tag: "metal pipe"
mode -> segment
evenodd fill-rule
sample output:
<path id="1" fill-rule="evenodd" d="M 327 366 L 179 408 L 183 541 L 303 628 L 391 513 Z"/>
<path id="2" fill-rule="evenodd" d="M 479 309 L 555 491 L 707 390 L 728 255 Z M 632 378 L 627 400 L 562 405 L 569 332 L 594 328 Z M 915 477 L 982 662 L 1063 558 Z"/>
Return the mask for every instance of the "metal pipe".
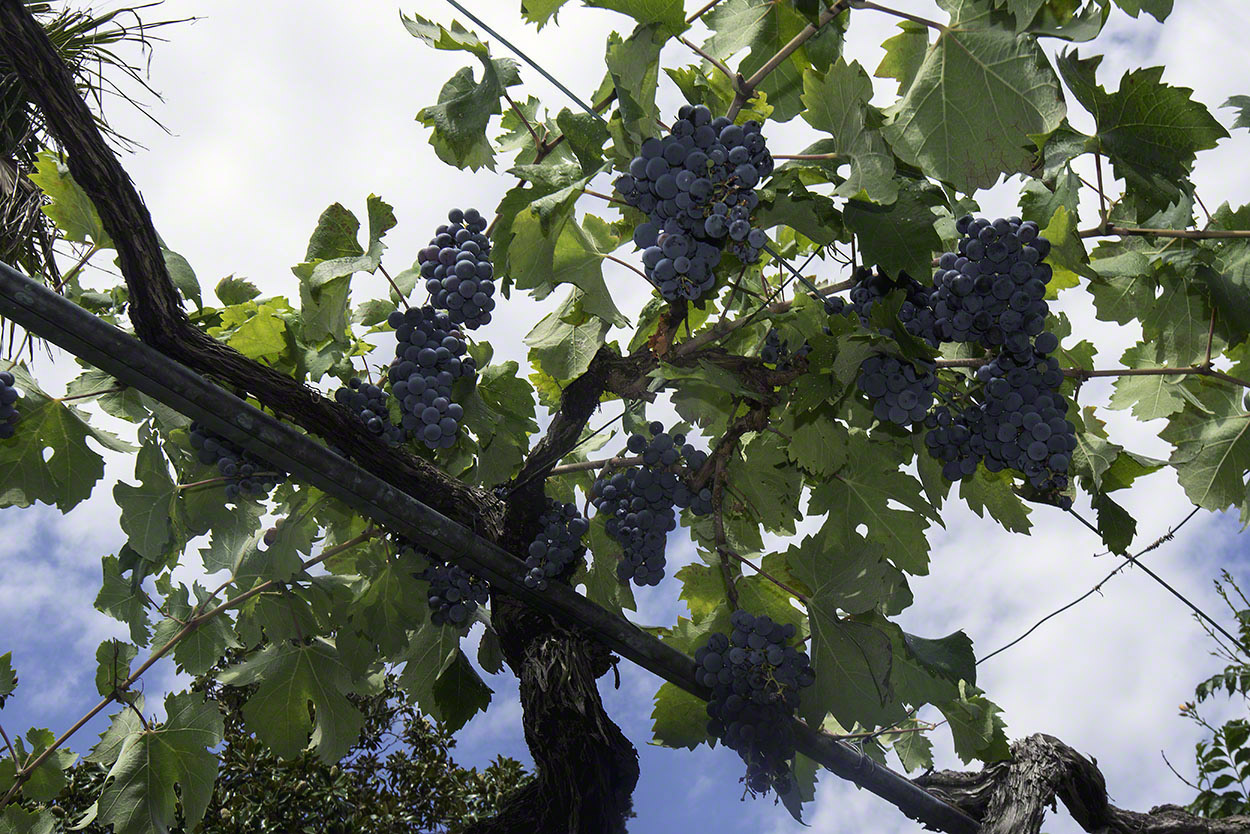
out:
<path id="1" fill-rule="evenodd" d="M 695 682 L 693 660 L 558 582 L 539 592 L 525 587 L 523 561 L 339 455 L 294 427 L 268 415 L 125 332 L 0 262 L 0 314 L 192 419 L 275 466 L 341 500 L 368 517 L 438 555 L 467 568 L 510 595 L 595 636 L 616 652 L 704 701 L 711 693 Z M 892 803 L 910 817 L 950 834 L 976 834 L 977 821 L 844 743 L 795 719 L 799 750 L 834 772 Z"/>

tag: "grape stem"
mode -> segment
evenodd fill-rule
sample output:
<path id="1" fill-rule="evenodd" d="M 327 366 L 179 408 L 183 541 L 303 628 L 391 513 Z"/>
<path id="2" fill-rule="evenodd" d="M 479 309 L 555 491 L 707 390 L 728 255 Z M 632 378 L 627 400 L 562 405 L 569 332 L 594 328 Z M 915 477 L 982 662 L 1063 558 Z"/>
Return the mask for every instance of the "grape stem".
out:
<path id="1" fill-rule="evenodd" d="M 849 0 L 850 7 L 856 9 L 870 9 L 911 21 L 939 31 L 945 31 L 947 27 L 935 21 L 906 12 L 882 6 L 870 0 Z"/>
<path id="2" fill-rule="evenodd" d="M 0 799 L 0 807 L 4 807 L 36 769 L 75 733 L 131 686 L 153 665 L 184 639 L 206 622 L 229 608 L 236 607 L 249 599 L 278 585 L 286 585 L 278 580 L 268 580 L 237 596 L 222 603 L 210 611 L 191 618 L 182 629 L 161 647 L 152 653 L 147 660 L 124 681 L 58 738 L 34 760 L 18 770 L 9 791 Z M 324 551 L 318 556 L 302 563 L 301 570 L 306 570 L 335 555 L 364 542 L 377 534 L 371 527 L 347 542 Z M 233 575 L 219 590 L 234 580 Z"/>
<path id="3" fill-rule="evenodd" d="M 678 40 L 706 60 L 724 74 L 735 87 L 742 81 L 742 76 L 732 71 L 721 61 L 709 54 L 684 36 L 679 36 Z"/>
<path id="4" fill-rule="evenodd" d="M 83 393 L 75 395 L 70 395 L 53 399 L 57 402 L 66 402 L 98 396 L 103 396 L 108 394 L 125 392 L 126 388 L 122 386 L 102 390 Z"/>
<path id="5" fill-rule="evenodd" d="M 1085 381 L 1093 378 L 1129 376 L 1169 376 L 1198 375 L 1207 376 L 1235 384 L 1250 389 L 1250 382 L 1216 370 L 1211 365 L 1210 358 L 1202 364 L 1184 367 L 1140 368 L 1090 370 L 1078 368 L 1064 368 L 1063 373 L 1067 377 Z M 938 368 L 977 368 L 989 363 L 987 359 L 938 359 L 935 363 Z"/>
<path id="6" fill-rule="evenodd" d="M 525 126 L 534 141 L 537 151 L 541 151 L 545 147 L 545 143 L 537 134 L 532 124 L 512 98 L 504 86 L 502 92 L 504 97 L 507 101 L 512 109 Z"/>
<path id="7" fill-rule="evenodd" d="M 722 0 L 712 0 L 688 17 L 685 22 L 688 24 L 692 23 L 699 19 L 706 13 L 711 10 L 719 4 Z"/>
<path id="8" fill-rule="evenodd" d="M 405 309 L 409 309 L 409 305 L 403 293 L 383 265 L 379 263 L 378 268 L 382 273 L 394 291 L 400 303 L 404 305 Z"/>
<path id="9" fill-rule="evenodd" d="M 7 734 L 4 730 L 2 726 L 0 726 L 0 737 L 2 737 L 8 749 L 15 764 L 16 771 L 20 772 L 22 768 L 22 764 Z"/>

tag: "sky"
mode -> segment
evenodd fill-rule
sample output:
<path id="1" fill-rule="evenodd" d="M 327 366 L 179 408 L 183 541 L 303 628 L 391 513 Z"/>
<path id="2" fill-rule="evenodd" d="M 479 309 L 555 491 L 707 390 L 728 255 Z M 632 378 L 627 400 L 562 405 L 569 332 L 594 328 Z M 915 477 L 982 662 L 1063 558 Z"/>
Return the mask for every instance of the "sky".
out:
<path id="1" fill-rule="evenodd" d="M 150 84 L 164 95 L 150 110 L 171 132 L 113 101 L 107 112 L 114 126 L 146 147 L 122 158 L 167 244 L 187 258 L 207 290 L 228 274 L 247 278 L 268 294 L 298 295 L 292 272 L 322 209 L 339 201 L 363 218 L 366 196 L 375 192 L 394 206 L 399 225 L 388 234 L 384 263 L 393 274 L 409 265 L 451 206 L 491 209 L 516 180 L 504 171 L 459 172 L 437 160 L 415 115 L 470 56 L 430 50 L 405 32 L 399 14 L 417 13 L 448 24 L 457 15 L 441 0 L 274 3 L 168 1 L 147 14 L 201 19 L 161 31 L 150 61 Z M 1197 731 L 1175 712 L 1197 681 L 1222 667 L 1187 608 L 1140 572 L 1130 570 L 1008 651 L 980 666 L 978 684 L 1003 708 L 1010 738 L 1048 732 L 1098 760 L 1114 804 L 1139 810 L 1193 796 L 1163 761 L 1191 776 Z M 0 717 L 10 735 L 32 726 L 64 729 L 98 701 L 93 684 L 95 647 L 127 630 L 90 606 L 100 582 L 100 559 L 124 543 L 110 489 L 118 479 L 133 482 L 133 460 L 108 451 L 106 472 L 91 498 L 66 516 L 44 506 L 0 512 L 0 653 L 11 650 L 22 683 Z M 907 630 L 932 638 L 963 628 L 982 656 L 1015 638 L 1043 616 L 1091 588 L 1117 564 L 1090 532 L 1056 509 L 1035 506 L 1033 536 L 1014 535 L 953 502 L 946 504 L 945 527 L 931 530 L 932 572 L 910 581 L 917 602 L 898 619 Z M 670 750 L 649 744 L 652 699 L 660 680 L 625 661 L 618 690 L 609 674 L 599 684 L 608 711 L 638 748 L 642 763 L 632 834 L 717 829 L 725 834 L 862 831 L 897 834 L 922 830 L 881 800 L 825 773 L 806 812 L 807 830 L 767 798 L 741 800 L 742 763 L 727 749 Z M 1127 68 L 1163 65 L 1165 83 L 1190 87 L 1227 127 L 1233 111 L 1216 109 L 1229 95 L 1246 94 L 1242 38 L 1250 13 L 1239 0 L 1183 2 L 1165 25 L 1114 11 L 1100 40 L 1079 50 L 1105 53 L 1098 80 L 1111 90 Z M 602 79 L 602 45 L 608 33 L 633 28 L 628 17 L 569 4 L 541 33 L 520 21 L 515 0 L 485 0 L 473 9 L 585 98 Z M 1250 552 L 1236 516 L 1201 513 L 1149 557 L 1151 567 L 1210 614 L 1225 615 L 1211 582 L 1223 567 L 1244 580 Z M 499 752 L 528 762 L 514 678 L 506 672 L 485 678 L 495 692 L 493 704 L 460 732 L 457 757 L 465 765 L 484 765 Z M 1199 157 L 1194 179 L 1206 205 L 1242 204 L 1250 193 L 1250 135 L 1242 129 Z M 1163 470 L 1118 496 L 1138 520 L 1137 549 L 1165 533 L 1185 516 L 1189 506 L 1170 471 Z M 515 293 L 483 332 L 500 358 L 525 362 L 524 334 L 562 295 L 540 302 Z M 1138 330 L 1094 321 L 1087 297 L 1070 291 L 1057 302 L 1108 363 L 1138 339 Z M 845 54 L 872 72 L 883 57 L 879 44 L 896 31 L 894 18 L 868 10 L 853 12 Z M 1126 412 L 1104 411 L 1113 440 L 1141 453 L 1166 458 L 1170 448 L 1155 436 L 1163 424 L 1137 424 Z M 687 613 L 673 581 L 637 591 L 639 623 L 666 624 Z M 604 271 L 618 306 L 629 315 L 640 309 L 650 291 L 633 273 L 609 263 Z M 56 393 L 79 372 L 72 358 L 58 352 L 33 366 L 44 389 Z M 142 680 L 150 711 L 187 681 L 161 662 Z M 815 136 L 801 119 L 768 128 L 774 153 L 797 152 Z M 1021 182 L 1013 179 L 976 195 L 987 216 L 1013 214 Z M 538 74 L 522 67 L 523 89 L 555 112 L 570 103 Z M 963 768 L 951 751 L 948 732 L 933 732 L 938 767 Z M 106 724 L 99 716 L 68 744 L 84 754 Z M 356 300 L 382 295 L 382 280 L 359 274 L 353 284 Z M 894 0 L 893 7 L 940 19 L 933 0 Z M 697 558 L 689 544 L 673 540 L 668 573 Z M 695 57 L 673 42 L 663 53 L 664 66 L 693 64 Z M 108 287 L 116 272 L 102 259 L 85 283 Z M 1087 384 L 1081 404 L 1105 404 L 1109 385 Z M 1062 811 L 1045 824 L 1051 834 L 1080 830 Z M 193 554 L 175 575 L 187 583 L 203 575 Z M 681 103 L 667 81 L 659 97 L 665 113 Z M 877 103 L 889 103 L 895 85 L 876 81 Z M 601 203 L 587 197 L 579 207 L 611 218 Z M 1236 705 L 1216 704 L 1207 714 L 1222 721 Z M 1075 127 L 1090 130 L 1088 116 L 1071 114 Z M 667 421 L 673 414 L 661 404 L 651 413 Z M 828 265 L 822 280 L 844 278 Z M 610 190 L 607 175 L 591 187 Z"/>

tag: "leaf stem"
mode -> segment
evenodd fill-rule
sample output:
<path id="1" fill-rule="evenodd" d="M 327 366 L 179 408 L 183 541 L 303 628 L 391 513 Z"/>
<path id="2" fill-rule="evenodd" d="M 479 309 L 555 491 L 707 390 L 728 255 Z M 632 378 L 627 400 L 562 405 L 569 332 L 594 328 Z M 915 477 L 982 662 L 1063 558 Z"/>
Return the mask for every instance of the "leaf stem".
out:
<path id="1" fill-rule="evenodd" d="M 0 725 L 0 737 L 2 737 L 6 745 L 15 764 L 15 772 L 21 770 L 22 764 L 16 751 L 3 727 Z"/>
<path id="2" fill-rule="evenodd" d="M 706 60 L 724 74 L 729 80 L 732 85 L 736 85 L 741 78 L 741 76 L 731 70 L 721 61 L 717 59 L 702 49 L 684 36 L 679 36 L 678 40 Z"/>
<path id="3" fill-rule="evenodd" d="M 53 399 L 57 402 L 66 402 L 93 397 L 102 396 L 114 393 L 121 393 L 128 389 L 124 386 L 83 393 L 75 395 L 69 395 Z"/>
<path id="4" fill-rule="evenodd" d="M 1197 240 L 1206 239 L 1250 239 L 1250 230 L 1187 230 L 1126 227 L 1107 223 L 1104 227 L 1082 230 L 1077 233 L 1082 238 L 1110 236 L 1142 236 Z"/>
<path id="5" fill-rule="evenodd" d="M 939 31 L 945 31 L 947 27 L 935 21 L 906 12 L 882 6 L 870 0 L 849 0 L 850 7 L 856 9 L 869 9 L 881 12 L 917 23 Z"/>
<path id="6" fill-rule="evenodd" d="M 722 0 L 711 0 L 708 3 L 688 17 L 685 22 L 688 24 L 692 23 L 699 19 L 706 13 L 716 7 Z"/>
<path id="7" fill-rule="evenodd" d="M 394 280 L 381 263 L 379 263 L 378 268 L 382 273 L 394 291 L 400 303 L 404 305 L 405 309 L 409 309 L 409 305 L 403 293 Z"/>

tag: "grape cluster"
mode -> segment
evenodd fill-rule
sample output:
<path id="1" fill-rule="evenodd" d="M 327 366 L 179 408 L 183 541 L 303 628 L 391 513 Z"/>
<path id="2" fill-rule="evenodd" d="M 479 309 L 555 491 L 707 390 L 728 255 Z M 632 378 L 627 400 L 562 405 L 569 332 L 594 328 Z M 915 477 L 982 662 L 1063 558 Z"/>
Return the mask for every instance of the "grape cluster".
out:
<path id="1" fill-rule="evenodd" d="M 884 354 L 876 354 L 865 359 L 861 364 L 857 381 L 857 387 L 873 400 L 873 411 L 878 420 L 904 425 L 924 420 L 932 404 L 938 383 L 935 363 L 917 360 L 916 364 Z"/>
<path id="2" fill-rule="evenodd" d="M 589 529 L 589 523 L 578 511 L 574 503 L 563 503 L 549 499 L 546 510 L 539 519 L 540 531 L 529 547 L 526 565 L 529 570 L 524 580 L 527 587 L 539 590 L 546 590 L 549 578 L 560 576 L 575 560 L 580 560 L 586 551 L 581 539 Z"/>
<path id="3" fill-rule="evenodd" d="M 627 443 L 628 451 L 643 457 L 642 465 L 602 472 L 591 488 L 590 499 L 598 511 L 607 516 L 606 532 L 623 547 L 623 559 L 618 565 L 618 577 L 623 583 L 632 579 L 638 585 L 656 585 L 664 575 L 666 535 L 677 527 L 674 507 L 688 508 L 697 515 L 706 515 L 712 512 L 712 491 L 706 487 L 696 492 L 682 479 L 678 464 L 683 461 L 690 470 L 697 470 L 707 460 L 707 454 L 687 443 L 684 434 L 668 434 L 659 422 L 649 424 L 650 440 L 641 434 L 632 434 Z"/>
<path id="4" fill-rule="evenodd" d="M 190 445 L 196 450 L 198 459 L 203 465 L 216 466 L 219 472 L 227 481 L 224 491 L 226 500 L 235 501 L 240 495 L 259 498 L 265 496 L 277 485 L 285 480 L 285 474 L 228 440 L 214 434 L 197 421 L 190 425 Z"/>
<path id="5" fill-rule="evenodd" d="M 383 437 L 389 444 L 396 445 L 403 441 L 405 434 L 404 429 L 391 423 L 387 403 L 390 396 L 378 386 L 370 383 L 364 383 L 358 378 L 351 378 L 348 387 L 340 387 L 335 393 L 335 400 L 349 407 L 358 414 L 370 432 Z"/>
<path id="6" fill-rule="evenodd" d="M 635 229 L 634 242 L 643 252 L 642 258 L 646 274 L 667 301 L 698 300 L 710 292 L 715 282 L 714 270 L 726 249 L 743 263 L 754 263 L 768 238 L 762 230 L 752 227 L 751 216 L 759 201 L 754 187 L 773 172 L 774 164 L 757 121 L 737 125 L 725 117 L 713 118 L 708 107 L 686 105 L 681 108 L 668 136 L 646 139 L 641 146 L 640 155 L 632 160 L 628 172 L 614 181 L 615 188 L 630 205 L 643 211 L 649 218 Z"/>
<path id="7" fill-rule="evenodd" d="M 488 223 L 475 208 L 466 210 L 452 209 L 448 215 L 449 224 L 440 225 L 429 245 L 418 252 L 418 264 L 434 307 L 446 311 L 451 323 L 474 329 L 491 322 L 491 311 L 495 308 L 493 268 L 489 260 L 490 244 L 484 233 Z"/>
<path id="8" fill-rule="evenodd" d="M 779 370 L 789 370 L 791 353 L 788 343 L 782 341 L 776 328 L 771 328 L 766 335 L 764 346 L 760 349 L 760 358 L 766 363 L 776 365 Z M 810 343 L 805 342 L 792 354 L 796 358 L 803 358 L 811 351 Z"/>
<path id="9" fill-rule="evenodd" d="M 429 586 L 427 601 L 431 611 L 431 622 L 438 626 L 449 623 L 459 628 L 467 626 L 479 605 L 485 605 L 489 598 L 490 585 L 459 566 L 436 559 L 423 549 L 400 536 L 392 534 L 392 539 L 400 556 L 410 560 L 419 559 L 426 562 L 427 566 L 416 574 L 416 578 L 427 582 Z"/>
<path id="10" fill-rule="evenodd" d="M 11 438 L 15 433 L 15 427 L 20 418 L 16 405 L 21 394 L 15 386 L 15 379 L 11 372 L 0 372 L 0 440 Z"/>
<path id="11" fill-rule="evenodd" d="M 976 400 L 955 415 L 946 407 L 938 408 L 926 421 L 930 429 L 925 440 L 931 456 L 943 462 L 943 475 L 953 482 L 973 473 L 982 460 L 989 472 L 1011 469 L 1022 473 L 1038 492 L 1053 495 L 1060 508 L 1071 507 L 1071 498 L 1058 494 L 1069 486 L 1068 469 L 1076 446 L 1075 425 L 1065 418 L 1067 405 L 1059 390 L 1064 374 L 1050 354 L 1058 347 L 1058 338 L 1045 331 L 1023 352 L 1014 352 L 1004 349 L 989 363 L 977 369 L 977 377 L 984 385 Z"/>
<path id="12" fill-rule="evenodd" d="M 961 236 L 957 251 L 942 254 L 934 280 L 933 305 L 936 335 L 943 342 L 978 343 L 988 348 L 1004 346 L 1017 353 L 1025 351 L 1029 338 L 1042 334 L 1049 308 L 1044 298 L 1052 267 L 1042 262 L 1050 250 L 1049 240 L 1038 236 L 1038 224 L 1015 217 L 991 221 L 966 215 L 957 221 L 956 227 Z"/>
<path id="13" fill-rule="evenodd" d="M 765 793 L 771 786 L 780 794 L 788 793 L 794 786 L 791 764 L 796 750 L 790 719 L 799 706 L 799 690 L 816 681 L 807 654 L 787 644 L 797 634 L 793 624 L 778 624 L 766 615 L 756 616 L 739 609 L 731 615 L 732 634 L 712 633 L 705 644 L 695 651 L 696 680 L 713 691 L 708 706 L 708 732 L 739 753 L 747 766 L 746 785 L 754 793 Z"/>
<path id="14" fill-rule="evenodd" d="M 463 336 L 446 314 L 436 312 L 431 306 L 391 312 L 388 321 L 397 334 L 396 355 L 389 370 L 392 394 L 400 401 L 403 411 L 402 426 L 410 435 L 419 438 L 429 449 L 448 448 L 455 443 L 464 408 L 451 400 L 452 383 L 459 378 L 475 379 L 476 365 L 471 356 L 466 355 L 466 346 Z"/>
<path id="15" fill-rule="evenodd" d="M 849 291 L 849 301 L 839 297 L 833 297 L 826 300 L 826 311 L 832 315 L 856 315 L 863 326 L 870 327 L 870 315 L 875 302 L 898 290 L 902 290 L 906 295 L 897 315 L 910 335 L 924 340 L 936 348 L 938 342 L 935 332 L 935 320 L 931 304 L 932 290 L 901 271 L 893 279 L 879 270 L 875 273 L 867 267 L 861 267 L 854 276 L 855 284 Z M 886 327 L 879 331 L 888 338 L 893 336 L 892 328 Z"/>

